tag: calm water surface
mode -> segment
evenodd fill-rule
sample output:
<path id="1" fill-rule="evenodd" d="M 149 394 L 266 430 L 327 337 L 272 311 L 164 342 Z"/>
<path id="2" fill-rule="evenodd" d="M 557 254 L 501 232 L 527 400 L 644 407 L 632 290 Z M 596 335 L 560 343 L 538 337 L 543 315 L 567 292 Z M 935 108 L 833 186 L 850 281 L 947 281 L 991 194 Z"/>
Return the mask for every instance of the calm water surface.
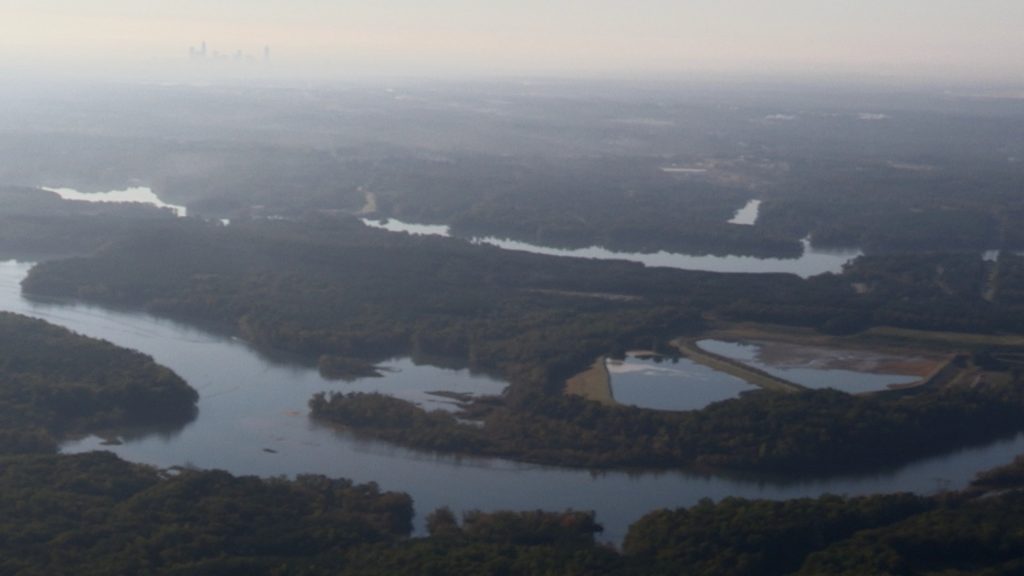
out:
<path id="1" fill-rule="evenodd" d="M 20 296 L 19 283 L 31 265 L 9 262 L 0 264 L 0 309 L 22 313 L 152 355 L 157 361 L 172 368 L 201 393 L 198 419 L 175 433 L 139 434 L 125 438 L 122 445 L 105 447 L 96 436 L 65 443 L 62 448 L 67 454 L 105 448 L 129 460 L 164 467 L 183 465 L 223 469 L 238 474 L 269 476 L 314 473 L 350 478 L 359 482 L 376 481 L 383 489 L 409 492 L 415 500 L 420 531 L 423 516 L 439 506 L 450 506 L 454 511 L 507 509 L 594 510 L 606 528 L 605 540 L 621 541 L 629 524 L 651 509 L 692 505 L 702 498 L 719 499 L 728 496 L 780 499 L 835 493 L 849 495 L 898 491 L 926 492 L 964 486 L 977 471 L 1008 463 L 1017 453 L 1024 452 L 1024 436 L 915 463 L 893 471 L 870 475 L 782 482 L 762 479 L 738 479 L 680 472 L 632 474 L 622 472 L 594 473 L 590 471 L 521 464 L 499 459 L 456 458 L 431 455 L 364 440 L 315 423 L 308 418 L 307 399 L 318 390 L 344 390 L 347 384 L 324 381 L 315 369 L 271 363 L 239 340 L 212 335 L 191 327 L 139 313 L 117 312 L 84 305 L 31 303 Z M 403 376 L 433 381 L 456 378 L 476 378 L 468 374 L 395 361 Z"/>
<path id="2" fill-rule="evenodd" d="M 630 354 L 624 361 L 606 360 L 606 366 L 610 374 L 613 396 L 617 402 L 627 405 L 660 410 L 679 411 L 701 409 L 714 402 L 737 397 L 743 392 L 757 388 L 743 380 L 696 363 L 686 358 L 669 359 L 641 358 Z"/>

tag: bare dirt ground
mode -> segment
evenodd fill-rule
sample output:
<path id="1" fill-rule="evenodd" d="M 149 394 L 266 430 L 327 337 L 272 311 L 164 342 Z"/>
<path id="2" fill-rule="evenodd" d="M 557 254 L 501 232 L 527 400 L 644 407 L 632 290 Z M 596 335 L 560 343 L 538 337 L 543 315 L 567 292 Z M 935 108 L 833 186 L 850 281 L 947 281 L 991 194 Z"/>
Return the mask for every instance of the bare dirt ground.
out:
<path id="1" fill-rule="evenodd" d="M 610 375 L 605 363 L 605 358 L 601 357 L 587 370 L 570 378 L 566 383 L 564 393 L 568 395 L 575 395 L 607 405 L 617 405 L 612 392 Z"/>

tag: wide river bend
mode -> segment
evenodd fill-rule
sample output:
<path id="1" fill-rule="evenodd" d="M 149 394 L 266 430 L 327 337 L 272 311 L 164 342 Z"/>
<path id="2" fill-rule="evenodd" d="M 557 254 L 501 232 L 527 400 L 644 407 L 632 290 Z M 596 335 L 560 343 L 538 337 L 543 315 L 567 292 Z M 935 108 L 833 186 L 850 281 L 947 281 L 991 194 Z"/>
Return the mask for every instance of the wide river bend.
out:
<path id="1" fill-rule="evenodd" d="M 104 445 L 102 438 L 92 437 L 66 442 L 61 449 L 68 454 L 99 449 L 112 451 L 128 460 L 162 467 L 187 466 L 224 469 L 236 474 L 271 476 L 317 473 L 363 482 L 376 481 L 383 489 L 409 492 L 416 502 L 418 531 L 426 514 L 440 506 L 450 506 L 454 511 L 511 509 L 594 510 L 606 530 L 603 539 L 620 543 L 630 523 L 654 508 L 688 506 L 703 498 L 719 499 L 728 496 L 782 499 L 833 493 L 852 495 L 900 491 L 925 493 L 964 486 L 978 471 L 1007 463 L 1024 449 L 1023 436 L 916 462 L 895 470 L 869 475 L 783 481 L 764 478 L 742 479 L 682 472 L 656 473 L 600 472 L 523 464 L 497 459 L 457 458 L 412 451 L 377 442 L 364 440 L 309 420 L 307 402 L 313 393 L 323 390 L 345 390 L 346 383 L 325 381 L 314 368 L 273 363 L 239 340 L 210 334 L 188 326 L 145 314 L 111 310 L 74 303 L 37 303 L 21 297 L 20 282 L 32 265 L 28 263 L 0 262 L 0 309 L 40 318 L 84 334 L 147 353 L 179 374 L 201 393 L 197 420 L 177 431 L 125 434 L 120 445 Z M 418 365 L 399 358 L 390 364 L 400 377 L 439 381 L 452 378 L 471 384 L 477 375 Z"/>

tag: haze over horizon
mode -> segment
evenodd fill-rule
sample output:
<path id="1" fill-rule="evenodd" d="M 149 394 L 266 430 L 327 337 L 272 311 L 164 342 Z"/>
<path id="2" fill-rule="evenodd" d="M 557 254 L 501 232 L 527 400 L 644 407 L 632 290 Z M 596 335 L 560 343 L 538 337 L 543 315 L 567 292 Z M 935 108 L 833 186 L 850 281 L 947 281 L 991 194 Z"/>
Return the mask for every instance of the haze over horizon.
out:
<path id="1" fill-rule="evenodd" d="M 148 79 L 175 79 L 204 72 L 217 52 L 223 65 L 214 73 L 241 76 L 343 77 L 347 75 L 558 75 L 591 76 L 771 73 L 1012 82 L 1024 75 L 1024 3 L 1013 0 L 922 0 L 835 2 L 788 0 L 772 3 L 738 0 L 724 2 L 649 0 L 640 5 L 614 0 L 543 2 L 536 0 L 479 2 L 452 0 L 424 3 L 402 0 L 362 3 L 315 0 L 226 0 L 221 2 L 98 0 L 86 3 L 63 0 L 7 0 L 0 9 L 0 69 L 25 73 Z M 207 42 L 207 58 L 200 64 L 188 52 Z"/>

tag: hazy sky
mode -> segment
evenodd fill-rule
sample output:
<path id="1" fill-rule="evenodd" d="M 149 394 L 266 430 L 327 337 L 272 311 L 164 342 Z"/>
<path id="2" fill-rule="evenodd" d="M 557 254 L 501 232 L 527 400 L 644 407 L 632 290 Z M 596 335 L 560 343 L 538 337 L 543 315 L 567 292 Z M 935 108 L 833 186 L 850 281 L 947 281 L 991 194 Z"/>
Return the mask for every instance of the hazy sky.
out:
<path id="1" fill-rule="evenodd" d="M 397 74 L 470 73 L 520 74 L 525 73 L 616 74 L 625 72 L 748 71 L 807 71 L 919 76 L 979 76 L 1017 80 L 1024 78 L 1024 0 L 379 0 L 358 2 L 342 0 L 0 0 L 0 66 L 47 69 L 175 69 L 188 65 L 188 48 L 205 40 L 212 52 L 258 54 L 270 44 L 275 67 L 296 67 L 340 74 L 378 71 Z"/>

